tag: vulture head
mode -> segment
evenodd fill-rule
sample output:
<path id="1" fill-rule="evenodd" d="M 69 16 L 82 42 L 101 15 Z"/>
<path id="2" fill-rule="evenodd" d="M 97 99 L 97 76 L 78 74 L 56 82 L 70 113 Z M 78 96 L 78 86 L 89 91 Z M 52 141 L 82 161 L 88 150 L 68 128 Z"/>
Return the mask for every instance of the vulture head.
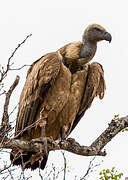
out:
<path id="1" fill-rule="evenodd" d="M 108 42 L 110 43 L 112 39 L 112 38 L 111 34 L 106 31 L 105 28 L 98 24 L 94 24 L 90 25 L 85 29 L 82 40 L 83 42 L 84 43 L 89 42 L 96 43 L 102 40 L 110 41 Z"/>

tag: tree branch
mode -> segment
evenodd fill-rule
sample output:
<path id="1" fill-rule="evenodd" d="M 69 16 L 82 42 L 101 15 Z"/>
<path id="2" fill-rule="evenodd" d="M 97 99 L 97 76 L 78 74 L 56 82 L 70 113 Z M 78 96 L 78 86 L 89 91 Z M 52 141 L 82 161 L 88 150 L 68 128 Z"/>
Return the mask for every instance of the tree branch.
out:
<path id="1" fill-rule="evenodd" d="M 67 139 L 57 143 L 58 142 L 49 142 L 48 145 L 48 151 L 62 149 L 79 155 L 86 156 L 105 156 L 106 154 L 106 152 L 105 151 L 101 151 L 106 144 L 111 141 L 113 137 L 119 133 L 119 132 L 127 127 L 128 127 L 128 116 L 127 116 L 119 119 L 118 121 L 112 120 L 108 127 L 90 146 L 82 146 L 77 142 L 74 139 L 70 138 Z M 21 149 L 25 151 L 39 152 L 40 150 L 44 148 L 43 143 L 39 143 L 23 141 L 16 139 L 9 139 L 5 142 L 7 143 L 2 143 L 0 144 L 0 148 L 15 149 Z"/>
<path id="2" fill-rule="evenodd" d="M 11 69 L 10 68 L 12 64 L 10 64 L 11 60 L 16 52 L 20 47 L 20 46 L 24 44 L 29 37 L 33 35 L 31 34 L 29 35 L 20 43 L 18 45 L 12 53 L 8 60 L 6 67 L 6 68 L 0 66 L 0 84 L 2 82 L 5 77 L 6 77 L 9 70 L 13 70 Z M 19 68 L 19 69 L 23 69 L 21 68 L 23 67 Z"/>
<path id="3" fill-rule="evenodd" d="M 9 119 L 8 108 L 10 100 L 11 95 L 13 91 L 18 84 L 19 82 L 19 78 L 20 80 L 19 76 L 16 76 L 16 78 L 12 85 L 11 86 L 6 94 L 5 102 L 4 106 L 4 110 L 2 120 L 2 126 L 4 126 L 9 123 Z"/>
<path id="4" fill-rule="evenodd" d="M 28 65 L 26 64 L 18 68 L 11 68 L 9 69 L 13 71 L 16 70 L 20 70 L 24 68 L 25 67 L 30 67 L 32 65 Z"/>
<path id="5" fill-rule="evenodd" d="M 20 80 L 19 75 L 18 77 L 17 75 L 15 80 L 9 89 L 7 93 L 5 93 L 6 96 L 4 106 L 4 110 L 1 124 L 0 129 L 0 142 L 3 143 L 1 142 L 6 141 L 9 130 L 13 129 L 12 128 L 9 122 L 8 105 L 9 107 L 10 98 L 12 94 L 12 93 L 18 84 L 19 82 L 19 78 Z"/>

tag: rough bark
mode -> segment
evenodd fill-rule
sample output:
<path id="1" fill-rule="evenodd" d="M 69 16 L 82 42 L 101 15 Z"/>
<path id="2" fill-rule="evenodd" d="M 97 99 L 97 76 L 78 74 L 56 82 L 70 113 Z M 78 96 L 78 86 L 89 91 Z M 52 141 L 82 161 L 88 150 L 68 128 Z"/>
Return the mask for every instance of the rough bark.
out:
<path id="1" fill-rule="evenodd" d="M 127 127 L 128 127 L 128 116 L 124 117 L 123 117 L 118 120 L 112 120 L 111 122 L 103 133 L 89 146 L 81 146 L 77 141 L 76 143 L 75 139 L 69 138 L 60 142 L 49 142 L 48 145 L 48 151 L 54 150 L 58 150 L 62 149 L 79 155 L 86 156 L 105 156 L 106 154 L 106 152 L 102 150 L 107 143 L 111 141 L 113 137 L 119 133 L 119 132 Z M 4 143 L 0 143 L 0 148 L 15 149 L 19 148 L 24 150 L 27 151 L 39 152 L 42 148 L 43 150 L 43 143 L 38 143 L 23 141 L 16 139 L 6 139 L 8 140 Z"/>

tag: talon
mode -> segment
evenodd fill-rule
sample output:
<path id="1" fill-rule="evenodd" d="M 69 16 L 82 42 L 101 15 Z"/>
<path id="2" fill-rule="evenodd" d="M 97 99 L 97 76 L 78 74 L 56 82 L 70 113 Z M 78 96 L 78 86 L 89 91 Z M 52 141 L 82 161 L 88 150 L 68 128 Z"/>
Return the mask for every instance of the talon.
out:
<path id="1" fill-rule="evenodd" d="M 37 138 L 30 140 L 33 142 L 42 143 L 44 147 L 43 150 L 43 152 L 46 154 L 48 154 L 48 149 L 47 151 L 48 147 L 47 149 L 48 143 L 48 142 L 51 143 L 52 141 L 52 139 L 48 137 L 39 137 L 41 138 Z M 40 149 L 40 152 L 42 152 L 42 149 Z"/>
<path id="2" fill-rule="evenodd" d="M 55 140 L 54 143 L 58 144 L 63 140 L 59 138 L 60 139 Z"/>

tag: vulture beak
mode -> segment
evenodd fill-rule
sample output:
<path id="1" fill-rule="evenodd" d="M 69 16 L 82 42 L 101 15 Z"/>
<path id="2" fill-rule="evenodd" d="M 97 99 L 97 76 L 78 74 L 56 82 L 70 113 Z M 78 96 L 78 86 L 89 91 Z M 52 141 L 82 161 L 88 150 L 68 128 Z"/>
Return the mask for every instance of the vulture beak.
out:
<path id="1" fill-rule="evenodd" d="M 104 35 L 104 40 L 109 41 L 109 44 L 111 42 L 112 38 L 111 34 L 107 32 L 105 32 Z"/>

